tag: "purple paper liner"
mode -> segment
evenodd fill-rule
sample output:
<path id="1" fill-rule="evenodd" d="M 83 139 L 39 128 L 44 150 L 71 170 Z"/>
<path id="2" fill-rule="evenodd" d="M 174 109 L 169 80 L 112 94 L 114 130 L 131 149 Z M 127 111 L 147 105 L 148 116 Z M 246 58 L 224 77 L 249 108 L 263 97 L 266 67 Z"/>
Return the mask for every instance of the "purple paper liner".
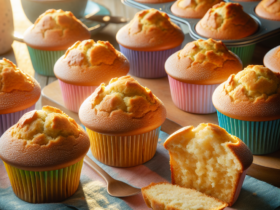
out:
<path id="1" fill-rule="evenodd" d="M 173 101 L 176 106 L 181 109 L 187 112 L 202 114 L 214 113 L 216 110 L 212 102 L 212 95 L 214 91 L 219 84 L 209 85 L 201 85 L 185 83 L 177 80 L 169 76 L 168 75 L 169 80 L 171 95 Z"/>
<path id="2" fill-rule="evenodd" d="M 69 84 L 59 80 L 59 82 L 62 93 L 64 104 L 66 107 L 68 109 L 74 112 L 78 113 L 80 107 L 83 102 L 87 97 L 91 95 L 98 86 L 81 86 Z"/>
<path id="3" fill-rule="evenodd" d="M 160 51 L 141 51 L 131 50 L 120 45 L 120 51 L 126 56 L 130 63 L 130 68 L 129 73 L 132 75 L 142 78 L 159 78 L 167 76 L 164 66 L 165 62 L 169 56 L 178 51 L 181 49 L 181 45 L 177 47 L 171 49 Z"/>
<path id="4" fill-rule="evenodd" d="M 26 113 L 35 109 L 35 104 L 28 108 L 17 112 L 5 114 L 0 114 L 0 136 L 9 128 L 18 122 L 21 117 Z"/>

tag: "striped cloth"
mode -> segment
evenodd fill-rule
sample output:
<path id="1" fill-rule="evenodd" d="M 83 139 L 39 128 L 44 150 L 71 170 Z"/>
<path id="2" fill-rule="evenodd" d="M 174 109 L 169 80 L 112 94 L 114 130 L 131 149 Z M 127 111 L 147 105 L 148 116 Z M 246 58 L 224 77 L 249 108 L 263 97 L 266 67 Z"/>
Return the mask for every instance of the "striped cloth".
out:
<path id="1" fill-rule="evenodd" d="M 39 204 L 31 204 L 23 201 L 16 197 L 13 192 L 6 172 L 2 161 L 0 159 L 0 210 L 13 210 L 17 209 L 32 210 L 67 210 L 71 210 L 75 209 L 82 210 L 86 210 L 90 209 L 99 210 L 103 209 L 114 210 L 118 209 L 125 210 L 129 210 L 133 209 L 138 210 L 143 210 L 148 209 L 144 202 L 141 194 L 125 198 L 117 198 L 109 196 L 106 191 L 106 183 L 102 178 L 85 164 L 84 164 L 80 181 L 80 185 L 77 191 L 73 196 L 61 203 Z M 142 187 L 146 186 L 152 182 L 160 182 L 165 181 L 170 182 L 169 155 L 162 145 L 165 140 L 169 135 L 161 131 L 156 154 L 151 161 L 139 166 L 128 168 L 115 168 L 104 165 L 95 160 L 90 151 L 88 155 L 113 177 L 138 187 Z M 225 209 L 252 210 L 271 210 L 280 209 L 280 189 L 261 181 L 255 179 L 249 176 L 246 176 L 239 198 L 233 207 Z"/>

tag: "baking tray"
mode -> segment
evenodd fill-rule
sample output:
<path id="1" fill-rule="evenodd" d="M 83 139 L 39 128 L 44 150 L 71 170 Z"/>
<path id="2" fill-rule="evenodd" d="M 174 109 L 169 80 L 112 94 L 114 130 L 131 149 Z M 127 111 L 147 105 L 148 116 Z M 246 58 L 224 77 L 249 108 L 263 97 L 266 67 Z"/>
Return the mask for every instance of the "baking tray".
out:
<path id="1" fill-rule="evenodd" d="M 264 19 L 257 16 L 255 12 L 255 8 L 260 1 L 252 2 L 225 1 L 228 2 L 239 3 L 243 6 L 243 10 L 247 13 L 258 23 L 259 27 L 257 31 L 252 35 L 241 39 L 235 40 L 222 40 L 224 44 L 229 47 L 244 46 L 251 45 L 269 38 L 274 36 L 278 34 L 280 35 L 280 21 L 276 21 Z M 188 25 L 189 29 L 190 36 L 195 40 L 199 39 L 203 39 L 205 40 L 209 38 L 201 36 L 195 31 L 195 27 L 200 19 L 183 18 L 175 16 L 171 11 L 171 6 L 175 1 L 171 2 L 156 4 L 146 4 L 137 2 L 133 0 L 121 0 L 125 5 L 129 6 L 143 10 L 153 8 L 164 12 L 168 14 L 172 21 L 178 24 L 183 24 Z"/>

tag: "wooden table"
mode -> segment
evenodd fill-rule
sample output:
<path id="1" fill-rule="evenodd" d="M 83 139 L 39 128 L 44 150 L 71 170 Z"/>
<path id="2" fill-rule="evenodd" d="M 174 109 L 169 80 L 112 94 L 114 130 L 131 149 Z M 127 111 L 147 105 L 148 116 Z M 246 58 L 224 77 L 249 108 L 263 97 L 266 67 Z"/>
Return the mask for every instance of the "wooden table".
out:
<path id="1" fill-rule="evenodd" d="M 63 104 L 59 87 L 55 77 L 47 77 L 39 75 L 33 69 L 27 48 L 25 44 L 20 42 L 14 41 L 12 48 L 8 53 L 0 56 L 1 60 L 4 56 L 17 64 L 17 66 L 25 72 L 35 77 L 40 84 L 43 91 L 43 96 L 36 105 L 36 109 L 40 109 L 43 105 L 47 104 L 57 106 L 65 110 Z M 216 114 L 202 115 L 192 114 L 184 112 L 177 108 L 173 103 L 171 99 L 167 78 L 158 79 L 154 80 L 137 78 L 138 81 L 143 85 L 151 89 L 153 93 L 163 100 L 168 112 L 167 117 L 177 123 L 167 122 L 165 129 L 169 129 L 170 132 L 176 130 L 180 127 L 178 124 L 183 125 L 181 126 L 192 125 L 196 126 L 202 122 L 208 122 L 217 124 L 217 119 Z M 271 183 L 277 186 L 280 186 L 280 165 L 279 161 L 280 157 L 279 151 L 271 156 L 255 156 L 253 165 L 248 172 L 248 174 Z M 101 4 L 108 8 L 111 12 L 112 15 L 124 16 L 125 17 L 131 19 L 138 10 L 133 8 L 129 8 L 122 4 L 120 0 L 95 0 L 94 2 Z M 22 34 L 31 24 L 24 14 L 21 5 L 20 0 L 11 0 L 14 18 L 15 31 L 16 31 Z M 122 25 L 116 25 L 110 24 L 101 32 L 91 37 L 95 40 L 105 40 L 111 42 L 118 50 L 119 48 L 115 38 L 116 33 Z M 262 58 L 269 48 L 265 47 L 260 44 L 256 46 L 252 64 L 262 64 Z M 187 33 L 183 45 L 192 40 Z M 77 115 L 76 114 L 66 110 L 67 114 L 77 119 Z M 186 27 L 184 27 L 184 32 L 188 31 Z M 50 88 L 44 89 L 48 84 Z"/>

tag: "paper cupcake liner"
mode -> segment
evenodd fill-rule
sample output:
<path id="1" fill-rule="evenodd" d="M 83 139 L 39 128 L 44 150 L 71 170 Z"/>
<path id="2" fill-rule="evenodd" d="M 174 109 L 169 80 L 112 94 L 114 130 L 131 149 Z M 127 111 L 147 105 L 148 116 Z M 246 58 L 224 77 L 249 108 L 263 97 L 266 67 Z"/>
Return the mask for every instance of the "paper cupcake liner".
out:
<path id="1" fill-rule="evenodd" d="M 214 113 L 216 110 L 212 103 L 212 95 L 214 91 L 219 84 L 211 85 L 201 85 L 185 83 L 177 80 L 169 76 L 168 76 L 170 87 L 172 100 L 177 107 L 187 112 L 202 114 Z"/>
<path id="2" fill-rule="evenodd" d="M 169 56 L 178 51 L 181 49 L 181 46 L 176 47 L 171 49 L 160 51 L 139 51 L 131 50 L 120 45 L 119 44 L 121 52 L 126 56 L 130 63 L 130 68 L 129 73 L 132 75 L 142 78 L 159 78 L 167 76 L 164 66 L 165 62 Z"/>
<path id="3" fill-rule="evenodd" d="M 55 76 L 53 70 L 54 66 L 56 62 L 66 51 L 67 50 L 57 51 L 47 51 L 35 49 L 28 46 L 27 45 L 30 56 L 33 67 L 35 71 L 39 74 L 47 76 Z"/>
<path id="4" fill-rule="evenodd" d="M 28 108 L 17 112 L 5 114 L 0 114 L 0 136 L 9 128 L 18 122 L 21 117 L 26 113 L 35 109 L 35 104 Z"/>
<path id="5" fill-rule="evenodd" d="M 259 121 L 261 122 L 253 121 L 245 121 L 231 118 L 217 111 L 218 116 L 219 126 L 223 128 L 231 134 L 236 136 L 242 140 L 246 144 L 253 154 L 257 155 L 261 155 L 271 153 L 280 149 L 280 119 L 276 120 L 268 121 Z"/>
<path id="6" fill-rule="evenodd" d="M 60 80 L 59 81 L 59 82 L 62 93 L 64 104 L 66 107 L 68 109 L 74 112 L 78 113 L 80 107 L 83 102 L 87 97 L 91 95 L 98 86 L 81 86 L 68 84 Z"/>
<path id="7" fill-rule="evenodd" d="M 91 150 L 94 157 L 99 161 L 107 165 L 118 167 L 130 167 L 139 165 L 144 163 L 151 159 L 154 155 L 156 151 L 160 129 L 160 127 L 156 129 L 149 132 L 137 135 L 125 136 L 115 136 L 98 133 L 86 128 L 90 138 Z"/>
<path id="8" fill-rule="evenodd" d="M 64 200 L 74 194 L 77 189 L 79 185 L 80 176 L 83 163 L 83 159 L 75 164 L 65 168 L 57 170 L 49 171 L 32 171 L 22 170 L 12 166 L 4 162 L 5 167 L 7 172 L 14 192 L 16 196 L 23 200 L 27 202 L 34 203 L 43 203 L 58 202 Z"/>
<path id="9" fill-rule="evenodd" d="M 255 44 L 251 44 L 253 45 L 250 45 L 242 47 L 228 47 L 228 49 L 237 55 L 241 60 L 243 64 L 244 69 L 247 65 L 251 64 L 251 62 L 253 55 L 255 47 Z"/>
<path id="10" fill-rule="evenodd" d="M 244 180 L 248 169 L 247 169 L 245 170 L 244 170 L 240 177 L 239 182 L 238 182 L 234 196 L 233 202 L 231 206 L 235 203 L 238 198 L 241 191 Z"/>

